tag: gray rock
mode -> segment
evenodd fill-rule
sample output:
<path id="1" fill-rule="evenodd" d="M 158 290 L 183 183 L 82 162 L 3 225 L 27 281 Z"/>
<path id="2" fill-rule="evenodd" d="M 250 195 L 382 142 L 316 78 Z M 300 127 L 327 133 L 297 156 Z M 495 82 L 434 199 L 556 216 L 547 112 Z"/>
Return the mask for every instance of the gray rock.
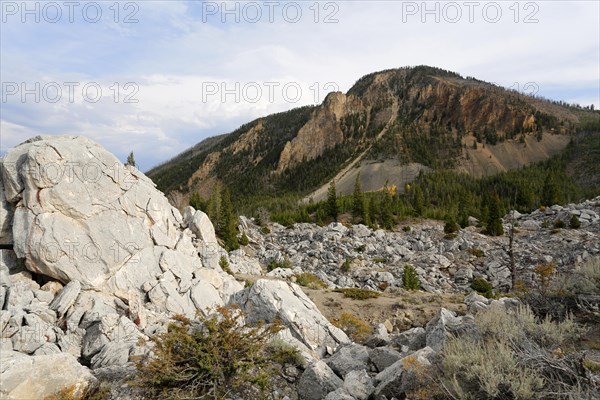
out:
<path id="1" fill-rule="evenodd" d="M 343 379 L 350 371 L 361 370 L 365 370 L 368 368 L 369 358 L 369 353 L 367 348 L 361 345 L 352 343 L 340 347 L 335 354 L 324 362 L 339 376 Z"/>
<path id="2" fill-rule="evenodd" d="M 421 349 L 427 345 L 426 340 L 426 330 L 420 327 L 415 327 L 399 334 L 394 338 L 393 343 L 398 347 L 406 346 L 410 351 L 415 351 Z"/>
<path id="3" fill-rule="evenodd" d="M 375 333 L 365 340 L 364 344 L 368 347 L 373 348 L 378 347 L 385 346 L 389 344 L 391 340 L 390 336 L 389 336 L 387 327 L 383 324 L 379 324 L 376 328 Z"/>
<path id="4" fill-rule="evenodd" d="M 345 389 L 341 388 L 339 388 L 334 391 L 329 393 L 324 399 L 327 400 L 356 400 L 356 398 L 348 393 Z"/>
<path id="5" fill-rule="evenodd" d="M 381 347 L 369 350 L 369 357 L 372 363 L 375 365 L 376 369 L 380 372 L 387 368 L 403 357 L 403 355 L 397 351 L 387 347 Z"/>
<path id="6" fill-rule="evenodd" d="M 343 385 L 343 381 L 322 361 L 316 361 L 308 366 L 300 378 L 297 386 L 298 396 L 300 400 L 323 400 L 329 393 L 334 391 Z"/>
<path id="7" fill-rule="evenodd" d="M 13 399 L 43 399 L 60 391 L 67 388 L 74 388 L 74 396 L 81 396 L 87 387 L 97 381 L 87 368 L 80 365 L 74 357 L 66 353 L 30 356 L 15 352 L 2 352 L 0 354 L 0 398 Z"/>
<path id="8" fill-rule="evenodd" d="M 345 333 L 325 319 L 316 306 L 297 285 L 279 281 L 259 279 L 251 286 L 239 292 L 231 298 L 230 303 L 239 305 L 247 314 L 248 322 L 255 322 L 259 321 L 272 322 L 278 319 L 289 329 L 292 337 L 296 338 L 296 345 L 298 341 L 318 357 L 325 354 L 327 345 L 334 348 L 341 344 L 350 342 Z"/>
<path id="9" fill-rule="evenodd" d="M 78 280 L 83 289 L 108 290 L 124 299 L 132 287 L 139 289 L 143 283 L 153 278 L 158 267 L 158 259 L 153 256 L 153 247 L 174 248 L 180 235 L 182 218 L 178 211 L 170 206 L 165 196 L 157 190 L 151 181 L 134 168 L 126 167 L 114 156 L 87 138 L 68 136 L 48 136 L 16 147 L 8 153 L 3 163 L 2 175 L 8 201 L 13 204 L 21 199 L 21 206 L 14 209 L 12 233 L 16 255 L 24 259 L 27 268 L 65 283 Z M 119 282 L 127 286 L 121 293 Z"/>
<path id="10" fill-rule="evenodd" d="M 381 399 L 404 398 L 406 391 L 412 389 L 417 382 L 414 375 L 410 373 L 411 367 L 416 364 L 428 367 L 431 363 L 429 358 L 433 356 L 434 352 L 431 348 L 426 347 L 396 362 L 375 376 L 374 381 L 376 384 L 374 395 L 375 399 Z"/>
<path id="11" fill-rule="evenodd" d="M 79 281 L 71 281 L 64 287 L 52 301 L 49 306 L 49 308 L 57 312 L 59 316 L 63 316 L 67 311 L 74 303 L 78 296 L 81 290 L 81 285 Z"/>
<path id="12" fill-rule="evenodd" d="M 356 370 L 348 373 L 345 378 L 342 388 L 356 400 L 367 400 L 375 390 L 371 378 L 365 370 Z"/>
<path id="13" fill-rule="evenodd" d="M 33 354 L 34 355 L 36 356 L 41 355 L 46 355 L 57 354 L 61 353 L 61 350 L 56 344 L 52 343 L 44 343 L 43 345 L 36 350 Z"/>
<path id="14" fill-rule="evenodd" d="M 184 209 L 183 220 L 187 226 L 196 236 L 199 240 L 206 244 L 212 244 L 217 243 L 217 241 L 213 224 L 205 213 L 199 210 L 195 210 L 189 206 Z"/>
<path id="15" fill-rule="evenodd" d="M 129 360 L 129 355 L 133 345 L 131 342 L 116 341 L 118 342 L 111 342 L 106 345 L 95 355 L 91 359 L 91 365 L 92 369 L 101 368 L 111 366 L 121 366 L 126 364 Z"/>
<path id="16" fill-rule="evenodd" d="M 446 339 L 453 334 L 458 333 L 466 329 L 466 325 L 463 322 L 463 317 L 457 317 L 455 313 L 442 307 L 435 316 L 430 320 L 426 326 L 426 345 L 436 351 L 441 350 Z"/>
<path id="17" fill-rule="evenodd" d="M 8 287 L 4 307 L 6 310 L 15 311 L 21 310 L 30 304 L 33 300 L 35 296 L 33 290 L 35 290 L 35 282 L 20 281 L 15 283 Z"/>
<path id="18" fill-rule="evenodd" d="M 157 305 L 161 310 L 165 310 L 172 314 L 182 314 L 192 318 L 195 314 L 196 309 L 188 293 L 183 295 L 179 293 L 176 280 L 173 274 L 169 270 L 154 288 L 148 292 L 148 296 L 153 304 Z"/>

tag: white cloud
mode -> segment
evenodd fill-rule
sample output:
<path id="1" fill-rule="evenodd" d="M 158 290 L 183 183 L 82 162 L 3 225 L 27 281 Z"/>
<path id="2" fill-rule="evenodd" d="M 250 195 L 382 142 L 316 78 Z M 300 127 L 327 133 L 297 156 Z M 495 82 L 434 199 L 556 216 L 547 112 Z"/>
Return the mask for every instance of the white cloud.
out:
<path id="1" fill-rule="evenodd" d="M 419 14 L 403 17 L 403 7 L 423 3 L 378 1 L 328 2 L 338 6 L 335 24 L 314 23 L 314 4 L 320 7 L 320 21 L 335 8 L 324 9 L 326 2 L 303 4 L 303 17 L 296 25 L 286 22 L 280 12 L 275 14 L 275 22 L 247 23 L 221 23 L 217 15 L 203 20 L 203 2 L 138 2 L 137 24 L 116 24 L 109 19 L 99 24 L 22 24 L 11 21 L 1 25 L 2 58 L 0 62 L 3 82 L 99 82 L 106 97 L 94 104 L 79 99 L 73 102 L 21 102 L 19 95 L 2 104 L 2 147 L 12 146 L 37 133 L 78 133 L 90 136 L 121 156 L 133 149 L 143 169 L 171 157 L 210 134 L 226 132 L 256 117 L 324 100 L 326 82 L 333 82 L 344 92 L 362 75 L 379 70 L 409 65 L 427 64 L 448 69 L 506 86 L 536 82 L 541 95 L 600 107 L 600 78 L 598 74 L 600 53 L 600 5 L 596 2 L 536 2 L 538 23 L 526 24 L 522 21 L 530 10 L 520 1 L 519 23 L 514 23 L 514 2 L 500 2 L 503 16 L 497 24 L 486 23 L 480 11 L 474 13 L 474 23 L 468 23 L 465 2 L 460 2 L 463 14 L 458 23 L 434 22 L 430 14 L 427 23 L 422 23 Z M 118 82 L 122 94 L 125 82 L 134 82 L 139 88 L 138 103 L 113 102 L 110 86 Z M 297 103 L 287 102 L 281 87 L 294 82 L 302 88 L 302 96 Z M 250 84 L 237 102 L 231 94 L 221 101 L 222 84 L 229 89 Z M 252 81 L 263 91 L 257 102 L 246 101 L 254 98 Z M 202 92 L 214 82 L 220 91 L 212 96 Z M 279 82 L 269 99 L 269 82 Z M 448 3 L 439 3 L 440 10 Z"/>

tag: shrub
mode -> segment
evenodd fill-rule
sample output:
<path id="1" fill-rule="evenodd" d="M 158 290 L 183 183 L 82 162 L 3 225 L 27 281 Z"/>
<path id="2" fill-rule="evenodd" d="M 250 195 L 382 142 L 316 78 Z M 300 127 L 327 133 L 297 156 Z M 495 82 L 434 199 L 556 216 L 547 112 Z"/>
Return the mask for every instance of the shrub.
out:
<path id="1" fill-rule="evenodd" d="M 374 291 L 366 289 L 354 288 L 340 288 L 333 291 L 341 293 L 347 298 L 350 298 L 356 300 L 364 300 L 372 298 L 378 298 L 381 294 L 381 293 Z"/>
<path id="2" fill-rule="evenodd" d="M 555 227 L 553 228 L 562 229 L 566 227 L 566 226 L 565 222 L 561 219 L 559 219 L 555 221 L 553 225 Z"/>
<path id="3" fill-rule="evenodd" d="M 343 330 L 352 340 L 357 342 L 361 342 L 365 340 L 370 336 L 372 332 L 372 328 L 364 321 L 358 317 L 348 312 L 343 312 L 338 319 L 334 319 L 332 322 L 335 326 Z"/>
<path id="4" fill-rule="evenodd" d="M 569 223 L 569 227 L 572 229 L 578 229 L 581 227 L 581 223 L 577 216 L 573 214 L 570 219 Z"/>
<path id="5" fill-rule="evenodd" d="M 219 260 L 219 265 L 223 271 L 230 275 L 234 275 L 231 269 L 228 261 L 226 257 L 225 256 L 221 256 Z"/>
<path id="6" fill-rule="evenodd" d="M 569 273 L 554 274 L 554 263 L 541 264 L 535 267 L 535 271 L 539 285 L 525 293 L 524 300 L 530 305 L 537 315 L 542 316 L 550 315 L 554 318 L 560 320 L 564 318 L 570 313 L 576 313 L 579 318 L 594 322 L 600 321 L 600 306 L 596 300 L 600 292 L 600 258 L 591 258 L 577 269 Z"/>
<path id="7" fill-rule="evenodd" d="M 303 273 L 296 275 L 296 281 L 299 285 L 304 286 L 311 289 L 320 289 L 327 288 L 327 284 L 317 276 L 313 274 L 309 273 Z"/>
<path id="8" fill-rule="evenodd" d="M 299 350 L 294 346 L 278 338 L 276 338 L 267 344 L 266 350 L 269 356 L 272 360 L 281 364 L 281 365 L 290 364 L 296 367 L 302 368 L 305 367 L 306 361 Z"/>
<path id="9" fill-rule="evenodd" d="M 460 228 L 454 219 L 449 219 L 445 224 L 444 228 L 444 232 L 447 234 L 449 234 L 457 232 Z"/>
<path id="10" fill-rule="evenodd" d="M 240 244 L 244 246 L 247 246 L 249 244 L 249 240 L 245 232 L 243 232 L 240 240 Z"/>
<path id="11" fill-rule="evenodd" d="M 341 267 L 341 270 L 346 273 L 350 271 L 351 267 L 352 259 L 348 258 L 346 258 Z"/>
<path id="12" fill-rule="evenodd" d="M 478 277 L 473 280 L 473 281 L 470 287 L 477 292 L 487 298 L 492 298 L 493 296 L 493 289 L 492 285 L 484 278 L 482 277 Z"/>
<path id="13" fill-rule="evenodd" d="M 403 226 L 402 230 L 405 232 L 409 232 L 411 231 L 411 227 L 407 225 L 408 226 Z"/>
<path id="14" fill-rule="evenodd" d="M 271 233 L 271 231 L 267 226 L 263 226 L 261 229 L 262 234 L 266 235 Z"/>
<path id="15" fill-rule="evenodd" d="M 484 257 L 485 255 L 484 251 L 478 248 L 471 248 L 467 251 L 471 254 L 476 257 L 481 258 L 479 257 Z"/>
<path id="16" fill-rule="evenodd" d="M 358 252 L 364 252 L 366 249 L 366 245 L 364 244 L 361 245 L 355 248 L 355 251 Z"/>
<path id="17" fill-rule="evenodd" d="M 380 257 L 376 257 L 372 259 L 373 262 L 378 263 L 386 263 L 386 258 Z"/>
<path id="18" fill-rule="evenodd" d="M 474 328 L 466 334 L 449 339 L 442 349 L 438 380 L 442 388 L 453 399 L 536 399 L 593 398 L 592 390 L 585 389 L 586 378 L 580 366 L 580 361 L 572 353 L 559 351 L 582 334 L 582 330 L 570 319 L 563 322 L 553 322 L 549 318 L 538 320 L 528 306 L 522 306 L 510 314 L 499 308 L 491 308 L 476 315 Z"/>
<path id="19" fill-rule="evenodd" d="M 280 324 L 250 326 L 244 324 L 244 314 L 234 307 L 220 307 L 217 314 L 207 318 L 201 317 L 198 322 L 193 322 L 182 316 L 178 316 L 175 322 L 170 324 L 166 333 L 160 334 L 153 338 L 155 345 L 152 356 L 148 356 L 137 364 L 137 384 L 147 389 L 152 396 L 161 398 L 186 397 L 223 399 L 234 391 L 239 393 L 259 390 L 264 393 L 268 388 L 268 381 L 270 361 L 265 346 L 281 328 Z"/>
<path id="20" fill-rule="evenodd" d="M 292 268 L 292 264 L 290 260 L 287 258 L 282 259 L 284 260 L 277 261 L 273 259 L 268 265 L 267 268 L 268 272 L 273 271 L 273 270 L 278 268 L 287 269 Z"/>
<path id="21" fill-rule="evenodd" d="M 420 280 L 416 271 L 414 267 L 410 265 L 406 264 L 404 268 L 403 273 L 402 280 L 404 288 L 408 290 L 418 290 L 420 287 Z"/>

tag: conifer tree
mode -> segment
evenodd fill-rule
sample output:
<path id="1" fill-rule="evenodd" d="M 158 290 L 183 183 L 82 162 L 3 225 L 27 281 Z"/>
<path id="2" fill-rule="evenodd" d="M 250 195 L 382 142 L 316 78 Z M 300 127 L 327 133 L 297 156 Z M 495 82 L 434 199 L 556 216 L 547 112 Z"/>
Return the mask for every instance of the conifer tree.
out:
<path id="1" fill-rule="evenodd" d="M 335 184 L 335 180 L 332 180 L 329 187 L 328 191 L 327 202 L 327 215 L 332 218 L 337 222 L 338 218 L 339 208 L 337 202 L 337 196 Z"/>
<path id="2" fill-rule="evenodd" d="M 501 216 L 500 201 L 498 196 L 495 192 L 488 198 L 488 208 L 487 219 L 486 234 L 493 236 L 499 236 L 504 234 Z"/>
<path id="3" fill-rule="evenodd" d="M 127 158 L 125 165 L 129 165 L 135 167 L 136 167 L 136 164 L 134 156 L 133 151 L 131 151 Z"/>
<path id="4" fill-rule="evenodd" d="M 387 229 L 391 229 L 393 227 L 394 223 L 392 205 L 392 201 L 389 190 L 387 181 L 383 189 L 381 199 L 381 222 L 383 226 Z"/>
<path id="5" fill-rule="evenodd" d="M 226 186 L 221 193 L 221 209 L 219 221 L 220 223 L 220 235 L 224 242 L 224 247 L 229 251 L 234 250 L 239 248 L 239 243 L 238 243 L 236 226 L 237 220 L 233 212 L 233 207 L 229 190 Z"/>
<path id="6" fill-rule="evenodd" d="M 364 196 L 362 192 L 360 181 L 360 172 L 356 178 L 354 188 L 353 197 L 353 201 L 352 210 L 353 220 L 355 223 L 360 221 L 364 223 L 366 219 L 365 214 L 365 203 Z"/>
<path id="7" fill-rule="evenodd" d="M 212 189 L 211 195 L 209 199 L 207 209 L 207 213 L 210 219 L 214 223 L 216 232 L 219 232 L 220 230 L 221 201 L 221 186 L 219 182 L 215 182 Z"/>

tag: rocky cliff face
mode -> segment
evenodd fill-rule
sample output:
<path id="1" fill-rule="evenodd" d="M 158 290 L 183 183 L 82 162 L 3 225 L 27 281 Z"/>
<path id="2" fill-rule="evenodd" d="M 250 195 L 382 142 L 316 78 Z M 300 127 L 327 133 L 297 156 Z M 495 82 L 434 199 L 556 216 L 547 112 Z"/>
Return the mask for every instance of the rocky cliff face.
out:
<path id="1" fill-rule="evenodd" d="M 548 158 L 565 148 L 569 140 L 539 140 L 545 137 L 561 137 L 576 130 L 582 116 L 589 117 L 593 114 L 527 96 L 470 78 L 466 79 L 455 73 L 429 67 L 414 67 L 379 72 L 362 77 L 347 93 L 330 93 L 321 105 L 313 108 L 304 108 L 259 119 L 243 126 L 203 152 L 187 152 L 148 173 L 166 193 L 173 190 L 208 192 L 215 179 L 223 181 L 239 196 L 249 196 L 289 190 L 306 194 L 314 191 L 336 175 L 336 181 L 342 180 L 344 167 L 355 165 L 360 168 L 366 163 L 378 163 L 384 160 L 395 160 L 403 164 L 416 163 L 429 167 L 459 168 L 478 176 L 516 168 Z M 480 161 L 470 162 L 479 154 L 471 150 L 476 140 L 490 149 Z M 522 151 L 528 141 L 536 141 L 537 151 Z M 484 166 L 491 154 L 495 164 L 493 172 Z M 394 180 L 394 173 L 382 179 Z M 169 171 L 181 171 L 177 176 Z"/>

